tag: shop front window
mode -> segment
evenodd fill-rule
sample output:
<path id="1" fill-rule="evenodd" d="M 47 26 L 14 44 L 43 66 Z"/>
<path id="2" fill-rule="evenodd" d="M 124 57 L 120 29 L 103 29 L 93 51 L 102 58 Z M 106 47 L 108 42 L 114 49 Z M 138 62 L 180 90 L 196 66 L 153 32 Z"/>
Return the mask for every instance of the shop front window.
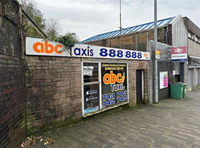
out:
<path id="1" fill-rule="evenodd" d="M 90 63 L 84 62 L 82 66 L 83 81 L 82 94 L 83 92 L 82 98 L 83 96 L 83 115 L 90 114 L 91 114 L 98 111 L 99 110 L 106 110 L 113 107 L 113 106 L 117 106 L 121 104 L 128 103 L 128 87 L 127 81 L 128 83 L 127 72 L 127 64 L 125 63 L 99 63 Z"/>
<path id="2" fill-rule="evenodd" d="M 84 63 L 83 66 L 83 82 L 84 88 L 83 86 L 84 100 L 84 114 L 85 114 L 97 111 L 100 109 L 99 102 L 99 76 L 98 63 Z"/>
<path id="3" fill-rule="evenodd" d="M 102 83 L 102 108 L 105 108 L 119 104 L 123 102 L 128 102 L 127 85 L 127 65 L 125 64 L 106 63 L 105 63 L 102 63 L 101 66 L 101 73 L 102 79 L 101 77 Z"/>

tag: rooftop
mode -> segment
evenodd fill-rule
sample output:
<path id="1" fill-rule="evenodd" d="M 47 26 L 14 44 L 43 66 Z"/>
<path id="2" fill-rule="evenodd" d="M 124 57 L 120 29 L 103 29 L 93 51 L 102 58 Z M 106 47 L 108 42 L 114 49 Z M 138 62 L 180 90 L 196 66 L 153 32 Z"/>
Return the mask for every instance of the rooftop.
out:
<path id="1" fill-rule="evenodd" d="M 148 23 L 147 23 L 135 26 L 124 28 L 121 30 L 121 35 L 128 34 L 134 32 L 141 31 L 146 29 L 150 29 L 154 28 L 154 22 L 150 22 Z M 120 35 L 120 30 L 117 30 L 113 31 L 97 35 L 94 36 L 80 42 L 80 43 L 84 43 L 92 41 L 104 39 L 114 37 Z M 160 20 L 157 21 L 157 26 L 159 27 L 164 26 L 169 24 L 174 17 L 169 17 L 171 18 L 167 18 Z"/>

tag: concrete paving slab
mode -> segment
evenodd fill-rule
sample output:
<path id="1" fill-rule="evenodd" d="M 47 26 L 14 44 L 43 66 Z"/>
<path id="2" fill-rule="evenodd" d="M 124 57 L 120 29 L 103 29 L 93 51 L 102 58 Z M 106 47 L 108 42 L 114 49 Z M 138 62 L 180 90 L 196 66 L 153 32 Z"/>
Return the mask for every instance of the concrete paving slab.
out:
<path id="1" fill-rule="evenodd" d="M 187 93 L 186 98 L 179 100 L 171 99 L 167 99 L 159 101 L 159 104 L 147 105 L 141 105 L 136 108 L 123 111 L 90 120 L 81 124 L 76 125 L 69 127 L 61 129 L 54 130 L 50 133 L 43 136 L 44 138 L 49 137 L 55 140 L 55 143 L 52 145 L 45 145 L 45 146 L 40 143 L 33 146 L 28 146 L 31 148 L 95 148 L 103 147 L 104 148 L 200 148 L 200 90 L 199 88 Z"/>

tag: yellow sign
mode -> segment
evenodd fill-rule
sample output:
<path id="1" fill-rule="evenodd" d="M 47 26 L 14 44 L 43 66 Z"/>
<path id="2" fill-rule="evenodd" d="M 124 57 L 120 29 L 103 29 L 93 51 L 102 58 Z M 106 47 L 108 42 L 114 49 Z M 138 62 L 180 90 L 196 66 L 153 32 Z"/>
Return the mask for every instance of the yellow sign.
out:
<path id="1" fill-rule="evenodd" d="M 155 57 L 156 59 L 160 59 L 160 51 L 156 50 L 155 53 Z"/>
<path id="2" fill-rule="evenodd" d="M 158 50 L 156 50 L 155 53 L 156 55 L 160 55 L 160 51 Z"/>

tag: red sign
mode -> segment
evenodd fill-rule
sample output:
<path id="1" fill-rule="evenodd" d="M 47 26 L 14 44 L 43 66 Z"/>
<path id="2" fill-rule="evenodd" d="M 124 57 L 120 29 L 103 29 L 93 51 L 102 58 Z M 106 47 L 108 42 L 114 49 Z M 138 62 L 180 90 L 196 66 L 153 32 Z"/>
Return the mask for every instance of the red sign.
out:
<path id="1" fill-rule="evenodd" d="M 187 47 L 173 47 L 171 50 L 171 59 L 172 61 L 185 62 L 187 61 Z"/>
<path id="2" fill-rule="evenodd" d="M 187 47 L 173 47 L 171 50 L 171 54 L 182 54 L 187 53 Z"/>

